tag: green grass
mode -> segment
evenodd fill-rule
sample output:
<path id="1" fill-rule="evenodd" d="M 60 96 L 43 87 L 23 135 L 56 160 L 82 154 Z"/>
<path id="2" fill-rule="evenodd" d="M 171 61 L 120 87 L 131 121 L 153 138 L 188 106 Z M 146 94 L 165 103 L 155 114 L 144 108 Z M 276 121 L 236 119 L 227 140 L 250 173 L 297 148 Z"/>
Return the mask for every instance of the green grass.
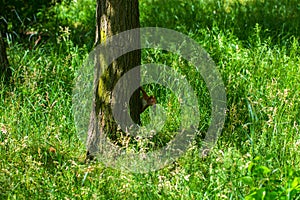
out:
<path id="1" fill-rule="evenodd" d="M 166 0 L 162 1 L 142 0 L 140 6 L 142 26 L 159 26 L 173 29 L 186 34 L 195 40 L 210 54 L 222 76 L 226 88 L 227 98 L 227 114 L 224 128 L 216 146 L 205 160 L 199 157 L 198 143 L 193 146 L 180 158 L 161 170 L 145 174 L 135 174 L 106 167 L 103 163 L 96 162 L 85 164 L 85 147 L 78 138 L 72 114 L 72 97 L 73 79 L 77 70 L 89 52 L 92 42 L 84 45 L 77 34 L 86 37 L 84 41 L 93 41 L 91 34 L 93 28 L 85 29 L 83 25 L 94 27 L 91 20 L 86 18 L 95 15 L 88 14 L 91 1 L 80 1 L 83 11 L 78 12 L 78 6 L 65 4 L 61 6 L 52 8 L 49 12 L 59 11 L 59 26 L 70 26 L 70 30 L 56 28 L 59 40 L 47 40 L 32 49 L 28 49 L 28 44 L 14 40 L 9 41 L 8 55 L 13 72 L 10 85 L 0 84 L 0 199 L 300 199 L 300 136 L 299 132 L 300 114 L 300 60 L 299 31 L 300 3 L 295 0 L 266 1 L 252 0 L 211 1 L 207 0 L 177 1 Z M 206 90 L 201 78 L 196 80 L 197 74 L 192 73 L 191 66 L 177 56 L 157 51 L 143 51 L 143 62 L 163 63 L 190 75 L 189 81 L 201 99 L 208 99 Z M 147 90 L 156 96 L 168 110 L 177 110 L 178 103 L 171 92 L 162 88 L 148 86 Z M 206 102 L 202 117 L 204 132 L 208 127 L 210 102 Z M 176 128 L 180 120 L 169 120 L 165 130 Z M 164 136 L 157 138 L 156 142 L 167 142 L 171 137 Z M 75 29 L 80 25 L 82 33 Z M 78 14 L 78 18 L 68 16 Z M 48 25 L 56 22 L 54 18 Z"/>

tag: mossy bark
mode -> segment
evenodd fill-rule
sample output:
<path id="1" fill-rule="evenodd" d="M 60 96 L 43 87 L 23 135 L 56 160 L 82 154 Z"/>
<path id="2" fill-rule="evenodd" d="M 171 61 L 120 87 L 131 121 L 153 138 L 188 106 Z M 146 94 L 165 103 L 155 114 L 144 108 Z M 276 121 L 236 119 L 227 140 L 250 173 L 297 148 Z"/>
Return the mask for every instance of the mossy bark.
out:
<path id="1" fill-rule="evenodd" d="M 112 140 L 116 139 L 118 130 L 117 124 L 113 119 L 111 107 L 112 97 L 112 91 L 117 82 L 122 75 L 132 68 L 140 65 L 141 59 L 141 50 L 136 50 L 123 55 L 112 62 L 112 64 L 108 66 L 108 69 L 100 76 L 99 72 L 100 72 L 101 63 L 96 63 L 95 69 L 93 109 L 91 115 L 87 141 L 87 159 L 94 158 L 99 151 L 100 137 L 104 134 L 110 136 L 111 141 Z M 97 0 L 96 19 L 96 37 L 95 44 L 97 45 L 105 42 L 110 37 L 124 31 L 140 27 L 139 17 L 138 0 Z M 142 105 L 140 97 L 139 91 L 136 91 L 131 98 L 129 108 L 130 106 L 130 114 L 134 123 L 140 123 L 140 117 L 139 112 Z M 135 79 L 140 80 L 139 73 Z M 140 38 L 130 38 L 135 40 Z"/>

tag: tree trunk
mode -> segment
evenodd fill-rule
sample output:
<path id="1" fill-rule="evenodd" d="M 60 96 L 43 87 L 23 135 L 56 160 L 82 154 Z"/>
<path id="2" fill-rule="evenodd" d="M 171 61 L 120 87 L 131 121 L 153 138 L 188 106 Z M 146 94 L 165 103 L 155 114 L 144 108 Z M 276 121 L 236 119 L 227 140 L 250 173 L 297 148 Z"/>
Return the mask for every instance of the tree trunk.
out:
<path id="1" fill-rule="evenodd" d="M 9 67 L 9 63 L 7 58 L 6 49 L 6 45 L 2 37 L 2 33 L 0 30 L 0 76 L 1 80 L 3 78 L 6 80 L 8 80 L 11 75 L 11 69 Z"/>
<path id="2" fill-rule="evenodd" d="M 140 50 L 136 50 L 121 56 L 117 59 L 109 66 L 107 71 L 99 77 L 99 74 L 101 63 L 95 65 L 94 90 L 93 108 L 91 115 L 87 141 L 87 159 L 93 159 L 99 152 L 101 135 L 105 134 L 109 136 L 112 141 L 117 138 L 118 127 L 112 116 L 112 111 L 110 103 L 112 102 L 112 91 L 119 78 L 130 69 L 140 65 L 141 55 Z M 97 0 L 96 19 L 96 38 L 95 45 L 105 43 L 106 39 L 121 32 L 139 27 L 139 17 L 138 0 Z M 129 105 L 131 118 L 136 123 L 140 123 L 140 117 L 139 112 L 142 106 L 139 90 L 132 95 Z M 140 80 L 139 73 L 137 79 Z M 135 40 L 138 38 L 130 38 Z"/>
<path id="3" fill-rule="evenodd" d="M 7 57 L 6 48 L 6 44 L 3 38 L 4 38 L 4 36 L 7 31 L 7 22 L 3 19 L 1 19 L 1 17 L 5 17 L 4 16 L 0 16 L 0 76 L 0 80 L 8 81 L 12 73 L 10 68 L 9 67 L 9 63 Z M 7 4 L 6 2 L 2 0 L 0 4 L 1 6 L 0 11 L 1 15 L 4 14 L 7 9 Z"/>

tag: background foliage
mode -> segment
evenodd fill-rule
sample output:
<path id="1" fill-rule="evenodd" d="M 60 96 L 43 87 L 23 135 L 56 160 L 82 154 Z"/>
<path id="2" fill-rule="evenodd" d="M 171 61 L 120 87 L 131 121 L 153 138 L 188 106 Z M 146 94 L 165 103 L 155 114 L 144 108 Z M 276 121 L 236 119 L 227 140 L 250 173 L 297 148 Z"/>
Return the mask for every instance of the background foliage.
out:
<path id="1" fill-rule="evenodd" d="M 85 146 L 78 140 L 71 110 L 72 106 L 71 98 L 74 74 L 93 46 L 94 38 L 95 2 L 91 0 L 79 0 L 75 1 L 45 2 L 30 2 L 23 4 L 11 1 L 7 2 L 8 7 L 1 7 L 1 23 L 7 25 L 6 36 L 9 59 L 13 73 L 9 85 L 0 82 L 0 199 L 26 199 L 30 198 L 45 199 L 181 199 L 300 199 L 300 162 L 299 109 L 300 67 L 299 38 L 300 2 L 296 0 L 193 0 L 189 1 L 157 0 L 140 0 L 141 26 L 159 26 L 173 29 L 188 35 L 202 45 L 212 57 L 222 75 L 226 88 L 228 103 L 228 112 L 222 135 L 216 146 L 208 157 L 203 159 L 198 156 L 199 141 L 181 158 L 165 168 L 148 174 L 132 174 L 105 167 L 102 163 L 84 164 Z M 167 64 L 184 73 L 192 73 L 192 67 L 175 55 L 153 50 L 143 51 L 143 63 L 153 62 Z M 177 109 L 176 98 L 162 88 L 150 86 L 145 89 L 157 96 L 167 109 L 173 111 Z M 190 81 L 201 99 L 208 99 L 200 77 L 195 74 Z M 166 141 L 171 139 L 163 135 L 156 142 Z M 167 126 L 170 131 L 176 124 L 176 119 Z M 204 131 L 208 122 L 202 124 Z M 26 35 L 31 30 L 35 35 Z M 40 34 L 41 40 L 35 44 Z M 203 113 L 204 118 L 210 117 Z"/>

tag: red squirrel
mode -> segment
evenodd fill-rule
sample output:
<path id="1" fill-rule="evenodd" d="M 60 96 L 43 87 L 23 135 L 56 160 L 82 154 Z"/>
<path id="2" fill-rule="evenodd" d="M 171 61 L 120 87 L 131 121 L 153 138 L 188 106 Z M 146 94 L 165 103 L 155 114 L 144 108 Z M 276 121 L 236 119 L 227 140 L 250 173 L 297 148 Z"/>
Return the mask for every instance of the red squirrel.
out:
<path id="1" fill-rule="evenodd" d="M 158 102 L 156 102 L 156 98 L 153 96 L 148 96 L 147 94 L 142 87 L 139 87 L 139 89 L 142 93 L 143 97 L 143 106 L 140 113 L 144 112 L 149 106 L 156 106 L 154 105 Z"/>

